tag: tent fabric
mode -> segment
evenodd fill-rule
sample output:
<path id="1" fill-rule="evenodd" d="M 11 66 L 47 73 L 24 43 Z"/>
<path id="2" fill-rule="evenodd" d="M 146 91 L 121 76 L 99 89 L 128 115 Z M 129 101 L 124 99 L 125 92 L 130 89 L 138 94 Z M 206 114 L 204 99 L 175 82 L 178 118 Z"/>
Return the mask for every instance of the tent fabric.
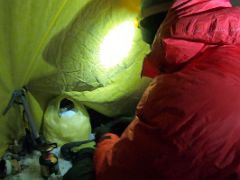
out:
<path id="1" fill-rule="evenodd" d="M 86 0 L 82 1 L 76 0 L 43 0 L 39 1 L 29 0 L 1 0 L 0 3 L 0 70 L 0 87 L 1 97 L 0 112 L 2 112 L 7 105 L 11 97 L 13 91 L 27 85 L 29 91 L 28 96 L 34 116 L 38 129 L 41 129 L 43 115 L 49 101 L 55 97 L 63 94 L 68 97 L 103 114 L 110 116 L 133 113 L 138 100 L 149 81 L 148 79 L 141 79 L 140 76 L 143 56 L 148 52 L 148 46 L 141 41 L 141 36 L 139 30 L 135 27 L 135 35 L 131 53 L 124 59 L 124 63 L 106 71 L 98 67 L 99 57 L 99 47 L 104 37 L 110 29 L 127 20 L 134 21 L 139 12 L 139 0 L 130 1 L 124 0 Z M 23 135 L 23 126 L 21 110 L 18 105 L 14 106 L 5 116 L 0 115 L 0 156 L 4 153 L 9 143 Z"/>
<path id="2" fill-rule="evenodd" d="M 54 0 L 50 1 L 46 0 L 37 3 L 31 0 L 26 0 L 22 1 L 16 0 L 9 1 L 1 0 L 0 3 L 0 48 L 0 65 L 1 69 L 0 74 L 0 84 L 1 100 L 0 109 L 1 113 L 0 118 L 0 139 L 1 143 L 0 148 L 0 155 L 2 155 L 8 144 L 10 139 L 12 140 L 20 137 L 22 124 L 22 117 L 19 113 L 19 107 L 12 108 L 6 116 L 2 116 L 2 112 L 7 105 L 13 91 L 20 88 L 31 80 L 48 74 L 54 71 L 54 69 L 44 61 L 41 54 L 43 50 L 50 38 L 52 36 L 69 23 L 77 11 L 83 7 L 88 2 L 80 2 L 77 0 L 70 1 L 64 0 Z M 38 126 L 40 127 L 42 110 L 40 106 L 33 96 L 30 94 L 31 98 L 29 98 L 31 102 L 36 105 L 32 109 L 39 115 L 35 116 Z"/>
<path id="3" fill-rule="evenodd" d="M 101 44 L 106 36 L 113 28 L 122 23 L 128 21 L 134 22 L 137 15 L 138 11 L 126 3 L 120 1 L 106 0 L 102 1 L 92 1 L 82 10 L 77 15 L 70 25 L 65 28 L 52 39 L 44 52 L 44 56 L 47 62 L 57 68 L 57 73 L 36 80 L 30 83 L 31 88 L 34 92 L 39 91 L 55 94 L 63 93 L 73 99 L 107 116 L 117 116 L 123 114 L 130 114 L 134 113 L 134 109 L 145 88 L 149 81 L 145 79 L 140 79 L 142 64 L 142 60 L 144 56 L 148 51 L 148 47 L 141 40 L 140 30 L 136 30 L 131 52 L 122 64 L 118 65 L 114 68 L 108 69 L 102 66 L 99 59 L 100 49 Z M 111 48 L 108 52 L 111 53 Z"/>
<path id="4" fill-rule="evenodd" d="M 135 118 L 120 138 L 110 134 L 107 134 L 113 138 L 104 140 L 97 145 L 95 156 L 96 175 L 98 180 L 123 179 L 169 179 L 173 180 L 183 179 L 188 180 L 207 179 L 211 180 L 232 179 L 240 179 L 240 140 L 239 136 L 240 126 L 240 113 L 239 109 L 240 105 L 240 69 L 239 18 L 240 8 L 232 7 L 229 1 L 225 0 L 176 0 L 171 9 L 165 21 L 161 26 L 156 37 L 150 54 L 146 57 L 143 74 L 155 77 L 153 81 L 147 89 L 138 106 Z"/>

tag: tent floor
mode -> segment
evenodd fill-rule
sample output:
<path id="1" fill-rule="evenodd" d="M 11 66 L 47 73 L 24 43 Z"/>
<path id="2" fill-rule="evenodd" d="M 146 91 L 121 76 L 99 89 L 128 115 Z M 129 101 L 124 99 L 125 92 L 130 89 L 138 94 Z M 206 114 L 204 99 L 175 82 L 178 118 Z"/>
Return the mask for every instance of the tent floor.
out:
<path id="1" fill-rule="evenodd" d="M 44 179 L 41 175 L 39 162 L 40 152 L 35 151 L 35 152 L 31 154 L 26 156 L 20 160 L 20 164 L 24 166 L 23 170 L 18 174 L 14 175 L 10 175 L 5 178 L 7 180 L 42 180 Z M 66 161 L 60 158 L 59 159 L 59 167 L 60 175 L 56 175 L 54 174 L 49 177 L 48 180 L 60 180 L 62 176 L 63 175 L 70 169 L 72 165 L 71 164 L 69 161 Z M 59 153 L 59 149 L 57 149 L 55 153 L 57 154 Z"/>

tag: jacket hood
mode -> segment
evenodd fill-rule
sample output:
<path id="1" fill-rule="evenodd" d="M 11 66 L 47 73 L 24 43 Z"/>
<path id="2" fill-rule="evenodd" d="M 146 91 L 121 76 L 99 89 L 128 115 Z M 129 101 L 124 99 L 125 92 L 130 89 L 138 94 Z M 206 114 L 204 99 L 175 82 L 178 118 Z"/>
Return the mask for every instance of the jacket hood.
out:
<path id="1" fill-rule="evenodd" d="M 240 45 L 240 8 L 236 7 L 231 7 L 230 1 L 221 1 L 211 0 L 207 2 L 205 1 L 196 1 L 192 0 L 190 4 L 191 8 L 186 11 L 182 0 L 181 4 L 174 3 L 164 23 L 160 27 L 153 43 L 151 53 L 146 56 L 142 73 L 146 76 L 153 77 L 161 73 L 175 72 L 185 64 L 201 53 L 210 46 L 236 45 Z"/>

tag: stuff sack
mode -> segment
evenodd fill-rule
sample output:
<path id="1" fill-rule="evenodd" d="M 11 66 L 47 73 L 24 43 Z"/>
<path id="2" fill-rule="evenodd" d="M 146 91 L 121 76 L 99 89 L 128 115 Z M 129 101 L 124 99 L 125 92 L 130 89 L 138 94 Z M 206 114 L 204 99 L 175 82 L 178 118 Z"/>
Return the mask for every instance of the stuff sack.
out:
<path id="1" fill-rule="evenodd" d="M 72 100 L 71 100 L 61 96 L 51 101 L 48 106 L 44 115 L 43 130 L 44 135 L 47 141 L 52 142 L 56 142 L 60 146 L 66 143 L 76 141 L 88 140 L 91 132 L 91 128 L 90 119 L 87 111 L 84 106 L 77 103 Z"/>

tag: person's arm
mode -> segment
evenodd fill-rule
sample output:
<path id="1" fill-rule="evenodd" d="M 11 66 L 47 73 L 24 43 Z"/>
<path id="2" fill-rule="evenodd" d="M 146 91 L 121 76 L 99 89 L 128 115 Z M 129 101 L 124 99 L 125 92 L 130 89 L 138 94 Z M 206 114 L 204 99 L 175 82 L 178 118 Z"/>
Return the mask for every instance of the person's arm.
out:
<path id="1" fill-rule="evenodd" d="M 97 143 L 95 154 L 94 160 L 95 162 L 95 171 L 97 175 L 102 171 L 102 167 L 103 169 L 106 165 L 106 162 L 110 155 L 111 154 L 112 154 L 111 150 L 114 145 L 119 139 L 120 138 L 116 135 L 112 133 L 106 133 L 108 134 L 104 134 L 104 136 L 102 140 L 101 139 L 99 143 Z"/>

